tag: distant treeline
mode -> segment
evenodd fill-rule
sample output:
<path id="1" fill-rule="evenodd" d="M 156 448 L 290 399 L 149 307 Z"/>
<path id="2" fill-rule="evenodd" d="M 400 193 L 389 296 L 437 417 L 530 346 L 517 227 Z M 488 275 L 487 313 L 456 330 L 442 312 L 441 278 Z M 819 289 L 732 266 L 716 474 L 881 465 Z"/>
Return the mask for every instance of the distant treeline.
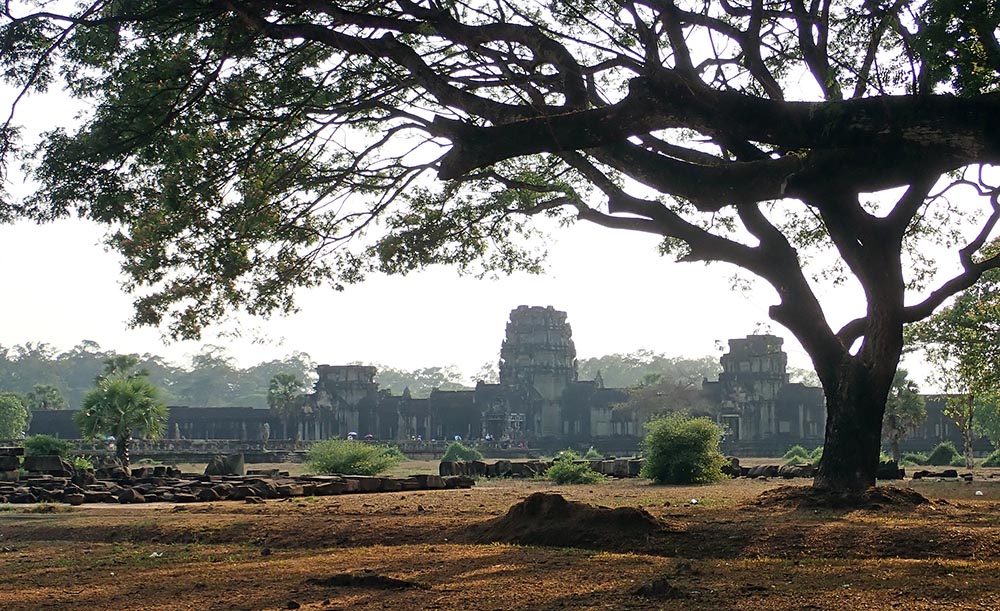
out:
<path id="1" fill-rule="evenodd" d="M 161 389 L 164 400 L 169 405 L 203 406 L 212 407 L 231 406 L 268 407 L 267 394 L 270 380 L 279 373 L 290 373 L 312 386 L 315 366 L 308 354 L 296 353 L 284 359 L 261 363 L 245 369 L 238 367 L 235 360 L 219 347 L 206 346 L 201 353 L 193 357 L 189 368 L 172 364 L 162 357 L 150 354 L 133 355 L 138 361 L 138 367 L 147 370 L 151 381 Z M 85 393 L 94 386 L 95 378 L 104 371 L 106 361 L 125 354 L 103 349 L 94 341 L 83 341 L 72 349 L 62 352 L 45 343 L 28 343 L 11 347 L 0 346 L 0 391 L 29 394 L 39 385 L 54 387 L 61 393 L 70 408 L 78 408 Z"/>
<path id="2" fill-rule="evenodd" d="M 168 405 L 202 406 L 207 407 L 242 406 L 268 408 L 267 393 L 271 378 L 280 373 L 292 374 L 304 383 L 304 387 L 311 388 L 315 380 L 315 363 L 308 354 L 297 352 L 287 357 L 243 368 L 221 347 L 207 346 L 191 360 L 190 366 L 178 366 L 155 354 L 133 355 L 161 390 Z M 72 349 L 61 352 L 44 343 L 28 343 L 11 347 L 0 346 L 0 392 L 30 393 L 39 385 L 55 387 L 62 395 L 70 408 L 77 408 L 108 360 L 123 355 L 112 350 L 104 350 L 94 341 L 83 341 Z M 627 388 L 650 382 L 655 377 L 657 382 L 700 388 L 702 379 L 716 380 L 720 369 L 718 356 L 696 358 L 670 357 L 644 349 L 632 353 L 580 359 L 578 363 L 579 380 L 593 380 L 600 373 L 606 387 Z M 468 380 L 456 366 L 428 367 L 411 371 L 375 364 L 378 369 L 377 381 L 381 387 L 399 395 L 408 387 L 413 397 L 427 397 L 433 388 L 452 390 L 473 387 L 476 381 L 497 382 L 497 366 L 489 363 Z"/>

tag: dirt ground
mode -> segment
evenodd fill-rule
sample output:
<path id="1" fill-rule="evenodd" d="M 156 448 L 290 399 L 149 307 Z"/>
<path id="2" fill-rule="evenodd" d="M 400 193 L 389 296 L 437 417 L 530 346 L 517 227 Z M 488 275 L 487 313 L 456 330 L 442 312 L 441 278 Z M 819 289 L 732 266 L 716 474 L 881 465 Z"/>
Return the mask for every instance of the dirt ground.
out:
<path id="1" fill-rule="evenodd" d="M 736 480 L 700 487 L 655 486 L 643 481 L 615 481 L 589 486 L 556 486 L 543 481 L 483 481 L 472 489 L 308 498 L 252 504 L 237 503 L 0 507 L 0 610 L 13 611 L 51 609 L 215 610 L 346 609 L 484 610 L 633 609 L 755 610 L 1000 609 L 1000 480 L 965 483 L 907 482 L 932 502 L 923 504 L 890 503 L 861 510 L 829 510 L 758 501 L 760 494 L 789 482 Z"/>

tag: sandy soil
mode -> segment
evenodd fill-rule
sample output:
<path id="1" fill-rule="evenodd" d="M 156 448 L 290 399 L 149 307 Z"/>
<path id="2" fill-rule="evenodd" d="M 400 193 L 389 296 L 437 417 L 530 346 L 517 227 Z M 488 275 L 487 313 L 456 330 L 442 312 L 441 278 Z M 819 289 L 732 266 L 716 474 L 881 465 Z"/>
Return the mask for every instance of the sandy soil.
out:
<path id="1" fill-rule="evenodd" d="M 46 609 L 237 610 L 315 609 L 428 609 L 442 611 L 514 609 L 693 609 L 697 610 L 1000 609 L 1000 482 L 947 483 L 913 482 L 913 487 L 933 502 L 919 505 L 894 504 L 861 510 L 832 510 L 757 503 L 758 495 L 788 482 L 739 480 L 703 487 L 664 487 L 640 481 L 614 481 L 592 486 L 554 486 L 544 481 L 482 481 L 473 489 L 307 498 L 252 504 L 230 502 L 184 505 L 0 506 L 0 610 L 13 611 Z M 537 496 L 522 504 L 533 493 L 560 494 L 563 498 Z"/>

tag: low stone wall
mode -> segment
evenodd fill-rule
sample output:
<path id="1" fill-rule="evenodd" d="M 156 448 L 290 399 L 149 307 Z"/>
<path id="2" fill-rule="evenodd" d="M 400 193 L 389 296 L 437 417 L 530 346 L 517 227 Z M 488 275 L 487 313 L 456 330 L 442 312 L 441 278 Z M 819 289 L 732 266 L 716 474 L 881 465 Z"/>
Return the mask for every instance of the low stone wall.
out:
<path id="1" fill-rule="evenodd" d="M 498 460 L 494 461 L 442 461 L 439 466 L 440 476 L 499 477 L 529 478 L 543 475 L 552 465 L 553 461 L 533 460 L 521 461 Z M 595 471 L 604 475 L 620 478 L 638 477 L 643 463 L 642 459 L 633 457 L 602 460 L 578 460 L 573 462 L 579 464 L 588 464 Z"/>
<path id="2" fill-rule="evenodd" d="M 261 502 L 265 499 L 357 493 L 374 493 L 473 487 L 474 479 L 464 476 L 416 475 L 402 478 L 350 476 L 309 476 L 289 477 L 286 473 L 273 470 L 255 472 L 251 469 L 246 476 L 216 476 L 181 473 L 171 467 L 143 467 L 132 470 L 127 476 L 120 469 L 118 479 L 99 479 L 92 473 L 74 473 L 70 471 L 34 471 L 14 482 L 0 483 L 0 503 L 28 503 L 49 502 L 76 505 L 87 503 L 128 503 L 161 502 L 181 503 L 223 501 Z"/>

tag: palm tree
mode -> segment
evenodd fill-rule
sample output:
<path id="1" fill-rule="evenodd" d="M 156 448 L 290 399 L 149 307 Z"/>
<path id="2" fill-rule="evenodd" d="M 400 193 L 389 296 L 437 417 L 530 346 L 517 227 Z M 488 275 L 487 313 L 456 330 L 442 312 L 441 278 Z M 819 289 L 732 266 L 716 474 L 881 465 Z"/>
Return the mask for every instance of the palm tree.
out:
<path id="1" fill-rule="evenodd" d="M 130 463 L 128 447 L 134 434 L 150 438 L 159 438 L 165 430 L 168 416 L 167 408 L 159 398 L 158 389 L 144 376 L 133 376 L 117 373 L 99 379 L 95 388 L 88 392 L 83 401 L 81 410 L 74 415 L 74 421 L 85 437 L 91 439 L 106 435 L 114 436 L 116 446 L 116 457 L 126 468 Z"/>

